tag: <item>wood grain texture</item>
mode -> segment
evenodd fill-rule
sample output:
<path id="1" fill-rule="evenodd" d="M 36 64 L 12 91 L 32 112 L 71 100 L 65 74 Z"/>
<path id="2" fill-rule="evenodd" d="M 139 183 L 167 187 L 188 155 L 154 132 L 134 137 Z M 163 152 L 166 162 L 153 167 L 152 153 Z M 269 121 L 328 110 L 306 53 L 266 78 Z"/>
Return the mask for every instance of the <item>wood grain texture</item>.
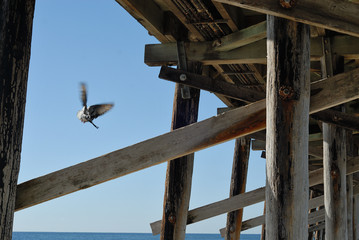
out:
<path id="1" fill-rule="evenodd" d="M 26 1 L 20 0 L 14 0 L 12 1 L 1 1 L 0 4 L 0 194 L 0 239 L 5 240 L 11 240 L 15 205 L 15 199 L 20 163 L 25 112 L 26 95 L 31 48 L 31 42 L 35 0 Z"/>
<path id="2" fill-rule="evenodd" d="M 192 179 L 194 160 L 194 153 L 167 162 L 167 166 L 163 209 L 163 213 L 160 239 L 164 240 L 179 239 L 185 239 L 187 216 L 191 193 Z M 173 108 L 171 131 L 197 122 L 198 116 L 198 110 L 200 95 L 200 89 L 189 88 L 190 97 L 187 99 L 183 99 L 181 92 L 183 86 L 180 84 L 176 84 Z M 193 72 L 201 73 L 201 66 L 197 64 L 189 64 L 183 63 L 183 68 Z"/>
<path id="3" fill-rule="evenodd" d="M 227 64 L 245 64 L 256 63 L 265 64 L 267 63 L 266 56 L 266 42 L 264 39 L 253 43 L 234 49 L 223 52 L 218 50 L 214 47 L 212 42 L 192 42 L 186 43 L 186 52 L 188 61 L 199 61 L 204 65 Z M 144 62 L 149 66 L 177 65 L 177 60 L 176 43 L 166 43 L 164 44 L 149 44 L 145 46 L 145 51 Z M 359 59 L 359 49 L 358 38 L 350 36 L 335 36 L 331 38 L 331 46 L 333 53 L 343 56 L 346 59 Z M 322 45 L 321 38 L 311 38 L 311 61 L 319 61 L 322 55 Z"/>
<path id="4" fill-rule="evenodd" d="M 163 66 L 160 71 L 159 78 L 190 86 L 196 88 L 208 91 L 244 101 L 248 103 L 257 101 L 265 98 L 265 93 L 243 87 L 238 86 L 227 82 L 218 80 L 205 76 L 198 74 L 191 73 L 186 71 L 179 70 L 172 68 Z M 185 76 L 185 80 L 181 80 L 181 76 Z"/>
<path id="5" fill-rule="evenodd" d="M 325 220 L 326 224 L 326 239 L 330 240 L 339 239 L 347 239 L 347 209 L 346 186 L 346 163 L 347 159 L 346 152 L 345 130 L 330 124 L 323 123 L 323 153 L 324 183 L 325 206 L 326 212 Z"/>
<path id="6" fill-rule="evenodd" d="M 249 160 L 250 149 L 250 145 L 251 139 L 248 137 L 244 137 L 236 139 L 235 144 L 234 155 L 233 160 L 231 180 L 230 189 L 230 197 L 240 194 L 244 193 L 246 189 L 247 176 Z M 235 211 L 227 213 L 227 219 L 225 236 L 225 240 L 236 240 L 240 239 L 240 235 L 242 227 L 243 208 Z"/>
<path id="7" fill-rule="evenodd" d="M 233 33 L 225 36 L 220 39 L 219 42 L 219 46 L 214 48 L 217 50 L 220 51 L 226 51 L 234 49 L 260 40 L 266 38 L 267 34 L 266 29 L 266 21 L 253 25 L 249 27 Z"/>
<path id="8" fill-rule="evenodd" d="M 266 14 L 288 19 L 290 20 L 299 22 L 324 28 L 354 36 L 359 37 L 359 27 L 357 23 L 359 22 L 359 5 L 357 4 L 346 1 L 326 0 L 319 1 L 313 0 L 306 0 L 296 1 L 296 4 L 290 8 L 283 8 L 278 1 L 264 0 L 250 1 L 252 0 L 214 0 L 216 1 L 243 8 L 248 9 Z"/>
<path id="9" fill-rule="evenodd" d="M 101 156 L 95 158 L 90 160 L 28 181 L 18 185 L 16 201 L 16 211 L 25 208 L 83 189 L 126 175 L 130 173 L 168 161 L 209 147 L 223 142 L 260 131 L 265 128 L 265 99 L 255 103 L 226 112 L 222 114 L 174 131 Z M 315 83 L 312 87 L 314 94 L 311 98 L 312 102 L 310 111 L 314 112 L 325 109 L 327 106 L 322 104 L 322 93 L 326 94 L 328 88 L 333 92 L 337 90 L 342 91 L 343 95 L 348 97 L 349 101 L 355 98 L 359 98 L 359 91 L 354 91 L 350 88 L 332 83 L 332 81 L 343 81 L 343 78 L 356 89 L 359 89 L 359 69 Z M 329 107 L 343 103 L 346 97 L 340 96 L 331 97 L 325 103 Z"/>
<path id="10" fill-rule="evenodd" d="M 196 219 L 188 219 L 188 224 L 206 219 L 210 216 L 214 216 L 225 213 L 232 210 L 228 210 L 229 207 L 234 207 L 233 210 L 237 210 L 236 208 L 239 206 L 249 206 L 256 203 L 259 201 L 265 201 L 265 187 L 259 188 L 254 191 L 249 192 L 245 193 L 246 197 L 243 197 L 243 193 L 230 198 L 228 198 L 202 207 L 207 211 L 200 211 L 200 213 Z M 323 184 L 323 168 L 317 170 L 311 171 L 309 175 L 309 187 L 311 187 L 319 184 Z M 349 174 L 352 174 L 359 171 L 359 157 L 355 157 L 348 160 L 347 166 Z M 322 206 L 324 202 L 324 195 L 313 199 L 309 199 L 308 208 L 312 208 Z M 160 233 L 161 225 L 161 220 L 150 223 L 153 235 L 156 235 Z M 242 203 L 236 201 L 242 201 L 249 198 L 253 200 Z M 357 191 L 354 190 L 354 194 L 359 193 L 359 187 Z M 232 202 L 236 202 L 236 204 L 232 206 L 226 206 L 234 203 Z M 196 209 L 194 209 L 188 212 L 190 213 Z M 256 197 L 260 196 L 259 200 Z M 203 214 L 203 216 L 200 215 Z M 323 217 L 324 220 L 324 214 Z"/>
<path id="11" fill-rule="evenodd" d="M 267 68 L 267 108 L 266 171 L 267 176 L 266 187 L 266 239 L 307 239 L 309 186 L 308 177 L 308 151 L 309 129 L 310 72 L 310 29 L 307 25 L 272 16 L 267 16 L 268 29 L 267 48 L 268 63 Z"/>

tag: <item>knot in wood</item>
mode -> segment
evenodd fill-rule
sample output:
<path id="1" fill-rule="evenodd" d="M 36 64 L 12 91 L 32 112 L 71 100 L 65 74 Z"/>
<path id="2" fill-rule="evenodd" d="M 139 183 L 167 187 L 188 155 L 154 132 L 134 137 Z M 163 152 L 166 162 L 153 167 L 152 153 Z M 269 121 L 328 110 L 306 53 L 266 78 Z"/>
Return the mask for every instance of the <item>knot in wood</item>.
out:
<path id="1" fill-rule="evenodd" d="M 283 100 L 291 100 L 293 98 L 294 92 L 292 88 L 288 86 L 282 86 L 281 88 L 280 86 L 279 92 L 280 98 Z"/>
<path id="2" fill-rule="evenodd" d="M 176 220 L 176 217 L 174 215 L 170 215 L 168 218 L 168 220 L 171 224 L 175 224 Z"/>
<path id="3" fill-rule="evenodd" d="M 280 0 L 280 5 L 284 8 L 288 9 L 294 7 L 296 4 L 296 0 Z"/>

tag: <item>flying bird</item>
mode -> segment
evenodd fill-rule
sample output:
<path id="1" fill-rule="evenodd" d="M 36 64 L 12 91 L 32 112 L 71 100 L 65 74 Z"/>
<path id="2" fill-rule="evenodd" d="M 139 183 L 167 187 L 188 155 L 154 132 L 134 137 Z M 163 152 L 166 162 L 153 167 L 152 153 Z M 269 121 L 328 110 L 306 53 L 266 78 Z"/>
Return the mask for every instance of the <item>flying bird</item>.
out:
<path id="1" fill-rule="evenodd" d="M 92 106 L 87 107 L 87 93 L 86 86 L 83 82 L 81 85 L 81 98 L 83 106 L 81 110 L 77 112 L 77 117 L 82 123 L 89 122 L 98 129 L 98 125 L 97 127 L 93 122 L 94 119 L 102 115 L 108 111 L 114 106 L 112 103 L 102 104 L 90 105 Z"/>

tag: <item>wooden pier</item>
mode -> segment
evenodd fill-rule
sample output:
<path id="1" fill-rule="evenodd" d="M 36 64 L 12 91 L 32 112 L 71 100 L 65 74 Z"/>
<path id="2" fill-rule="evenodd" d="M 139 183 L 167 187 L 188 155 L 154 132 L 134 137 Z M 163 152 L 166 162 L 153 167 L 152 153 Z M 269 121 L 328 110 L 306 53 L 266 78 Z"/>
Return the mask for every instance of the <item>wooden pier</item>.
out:
<path id="1" fill-rule="evenodd" d="M 149 67 L 160 66 L 159 79 L 170 81 L 176 85 L 173 108 L 172 128 L 170 132 L 19 184 L 17 178 L 19 171 L 23 127 L 35 0 L 0 1 L 0 193 L 0 239 L 11 240 L 14 212 L 168 161 L 162 218 L 150 224 L 153 234 L 160 234 L 162 240 L 184 240 L 186 226 L 222 214 L 227 214 L 227 220 L 219 231 L 225 240 L 240 239 L 241 231 L 262 225 L 262 239 L 270 240 L 283 239 L 359 240 L 359 29 L 359 0 L 257 0 L 115 0 L 161 43 L 145 45 L 144 60 Z M 194 157 L 195 152 L 235 138 L 230 191 L 227 198 L 195 209 L 189 209 Z M 248 162 L 251 149 L 263 152 L 262 156 L 266 159 L 266 186 L 246 192 Z M 228 108 L 219 110 L 219 115 L 197 122 L 200 90 L 213 92 Z M 243 219 L 243 208 L 265 200 L 263 215 L 250 219 Z M 101 166 L 101 174 L 96 170 Z"/>

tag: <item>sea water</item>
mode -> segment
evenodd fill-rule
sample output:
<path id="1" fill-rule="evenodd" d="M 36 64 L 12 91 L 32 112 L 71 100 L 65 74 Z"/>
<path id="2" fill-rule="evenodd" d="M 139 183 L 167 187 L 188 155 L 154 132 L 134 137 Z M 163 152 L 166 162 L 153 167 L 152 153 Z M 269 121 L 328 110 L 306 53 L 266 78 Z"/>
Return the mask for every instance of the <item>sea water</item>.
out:
<path id="1" fill-rule="evenodd" d="M 158 240 L 160 239 L 159 235 L 153 236 L 149 233 L 80 233 L 58 232 L 14 232 L 12 240 Z M 218 234 L 186 234 L 186 240 L 222 240 L 221 236 Z M 260 240 L 260 235 L 258 234 L 241 234 L 241 240 Z"/>

